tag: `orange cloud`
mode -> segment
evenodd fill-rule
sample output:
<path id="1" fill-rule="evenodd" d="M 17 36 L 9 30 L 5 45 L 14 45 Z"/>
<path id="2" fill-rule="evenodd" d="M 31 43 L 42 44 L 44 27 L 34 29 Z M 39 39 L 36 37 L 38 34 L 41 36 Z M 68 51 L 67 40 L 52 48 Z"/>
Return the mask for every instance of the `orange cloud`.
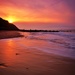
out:
<path id="1" fill-rule="evenodd" d="M 7 0 L 9 1 L 5 0 L 1 0 L 0 3 L 0 16 L 7 20 L 12 19 L 14 23 L 15 22 L 43 22 L 58 23 L 71 23 L 73 22 L 73 18 L 75 17 L 74 13 L 71 11 L 70 10 L 66 3 L 65 2 L 61 0 L 56 0 L 58 1 L 54 0 L 27 0 L 29 1 L 23 0 L 14 0 L 16 1 L 12 0 Z"/>

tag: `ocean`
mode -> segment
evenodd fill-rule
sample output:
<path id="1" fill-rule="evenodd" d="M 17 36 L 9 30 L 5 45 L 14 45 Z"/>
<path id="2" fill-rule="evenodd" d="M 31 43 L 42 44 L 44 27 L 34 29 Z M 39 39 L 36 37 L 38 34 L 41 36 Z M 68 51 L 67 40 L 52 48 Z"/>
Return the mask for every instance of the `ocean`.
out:
<path id="1" fill-rule="evenodd" d="M 23 29 L 30 30 L 30 29 L 35 30 L 35 29 L 40 30 L 70 30 L 75 29 L 75 25 L 70 24 L 66 24 L 54 23 L 14 23 L 19 29 Z"/>

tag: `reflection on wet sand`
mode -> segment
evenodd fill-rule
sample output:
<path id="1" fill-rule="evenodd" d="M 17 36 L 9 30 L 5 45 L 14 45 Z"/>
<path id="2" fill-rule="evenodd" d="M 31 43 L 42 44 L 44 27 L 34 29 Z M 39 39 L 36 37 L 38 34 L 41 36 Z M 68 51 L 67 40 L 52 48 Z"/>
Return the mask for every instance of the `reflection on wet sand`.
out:
<path id="1" fill-rule="evenodd" d="M 2 50 L 1 52 L 2 52 L 0 56 L 1 56 L 1 63 L 5 63 L 5 64 L 9 65 L 13 64 L 13 60 L 15 59 L 15 55 L 14 55 L 16 51 L 13 49 L 15 45 L 16 44 L 12 42 L 14 41 L 10 39 L 11 40 L 6 40 L 5 44 L 1 46 Z M 2 44 L 2 43 L 1 42 L 1 44 Z"/>

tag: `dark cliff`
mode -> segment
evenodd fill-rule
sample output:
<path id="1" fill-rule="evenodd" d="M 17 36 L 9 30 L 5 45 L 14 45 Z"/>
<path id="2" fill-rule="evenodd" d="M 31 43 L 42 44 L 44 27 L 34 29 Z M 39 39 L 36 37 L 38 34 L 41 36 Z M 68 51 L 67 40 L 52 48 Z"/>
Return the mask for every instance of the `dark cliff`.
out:
<path id="1" fill-rule="evenodd" d="M 0 30 L 20 30 L 13 24 L 8 22 L 8 21 L 1 18 L 0 19 Z"/>

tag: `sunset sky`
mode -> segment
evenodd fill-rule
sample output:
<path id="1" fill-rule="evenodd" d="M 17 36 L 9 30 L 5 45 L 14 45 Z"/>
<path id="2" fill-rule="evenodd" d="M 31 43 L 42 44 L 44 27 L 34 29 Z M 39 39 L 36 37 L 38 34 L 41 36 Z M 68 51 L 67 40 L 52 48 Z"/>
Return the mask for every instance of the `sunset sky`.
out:
<path id="1" fill-rule="evenodd" d="M 30 22 L 39 23 L 39 22 L 43 23 L 60 24 L 67 25 L 71 25 L 75 26 L 75 19 L 74 21 L 75 17 L 75 0 L 0 0 L 0 17 L 4 18 L 5 19 L 18 25 L 25 24 L 23 23 Z"/>

